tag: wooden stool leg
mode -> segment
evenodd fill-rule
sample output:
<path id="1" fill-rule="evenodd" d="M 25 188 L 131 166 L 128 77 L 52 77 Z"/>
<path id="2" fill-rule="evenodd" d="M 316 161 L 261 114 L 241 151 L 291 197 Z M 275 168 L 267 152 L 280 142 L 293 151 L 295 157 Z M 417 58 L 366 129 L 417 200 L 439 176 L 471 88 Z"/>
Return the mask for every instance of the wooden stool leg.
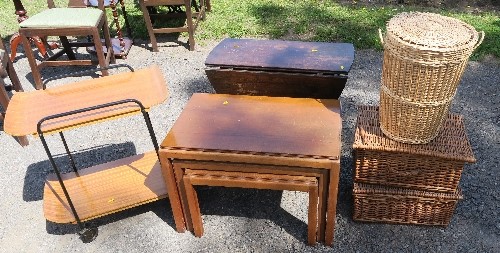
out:
<path id="1" fill-rule="evenodd" d="M 315 186 L 310 186 L 309 191 L 309 198 L 308 219 L 308 245 L 312 245 L 316 244 L 317 240 L 316 238 L 318 219 L 318 197 L 319 199 L 318 191 L 318 187 L 317 185 Z"/>
<path id="2" fill-rule="evenodd" d="M 26 55 L 32 71 L 32 75 L 35 83 L 35 87 L 38 91 L 39 90 L 43 88 L 43 83 L 41 77 L 40 71 L 38 67 L 28 38 L 25 36 L 21 34 L 22 41 L 25 52 Z"/>
<path id="3" fill-rule="evenodd" d="M 155 34 L 153 30 L 153 26 L 151 20 L 147 7 L 145 5 L 143 0 L 140 0 L 140 4 L 141 10 L 143 13 L 143 15 L 146 26 L 150 39 L 152 46 L 152 48 L 154 52 L 158 52 L 157 42 L 156 39 Z"/>
<path id="4" fill-rule="evenodd" d="M 196 237 L 200 237 L 202 236 L 204 232 L 203 223 L 200 210 L 196 192 L 192 184 L 191 183 L 189 176 L 184 176 L 183 181 L 183 187 L 185 190 L 185 192 L 188 204 L 188 207 L 193 225 L 193 227 L 194 233 Z"/>

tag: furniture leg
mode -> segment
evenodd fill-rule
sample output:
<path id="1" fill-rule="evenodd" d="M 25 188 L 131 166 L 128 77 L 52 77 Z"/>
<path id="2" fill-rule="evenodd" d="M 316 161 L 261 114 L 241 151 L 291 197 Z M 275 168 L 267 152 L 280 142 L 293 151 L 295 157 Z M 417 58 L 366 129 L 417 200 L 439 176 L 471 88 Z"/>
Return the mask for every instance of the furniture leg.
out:
<path id="1" fill-rule="evenodd" d="M 0 104 L 6 112 L 8 104 L 10 100 L 6 90 L 5 89 L 5 84 L 3 80 L 4 79 L 0 77 Z"/>
<path id="2" fill-rule="evenodd" d="M 98 29 L 96 28 L 94 29 L 93 30 L 93 35 L 92 35 L 94 42 L 97 56 L 99 64 L 100 67 L 101 65 L 101 68 L 107 67 L 105 56 L 103 49 L 102 42 L 100 38 Z M 109 71 L 104 69 L 101 72 L 103 76 L 105 76 L 109 75 Z M 112 51 L 112 45 L 110 48 L 108 45 L 108 52 L 111 47 L 111 53 Z M 109 55 L 110 54 L 106 55 L 109 56 Z M 109 45 L 111 44 L 106 44 Z"/>
<path id="3" fill-rule="evenodd" d="M 119 25 L 118 15 L 116 7 L 115 0 L 110 0 L 110 2 L 109 4 L 112 12 L 113 18 L 113 22 L 115 25 L 117 32 L 117 37 L 119 41 L 120 50 L 120 54 L 123 54 L 125 51 L 125 44 L 122 33 L 120 23 Z M 123 6 L 123 0 L 122 1 L 122 9 L 124 9 Z"/>
<path id="4" fill-rule="evenodd" d="M 30 43 L 27 37 L 23 35 L 21 35 L 22 40 L 24 49 L 25 49 L 25 53 L 28 59 L 32 72 L 32 76 L 34 80 L 35 84 L 35 88 L 38 90 L 43 89 L 43 83 L 41 77 L 40 71 L 38 67 L 32 50 L 31 49 Z"/>
<path id="5" fill-rule="evenodd" d="M 318 186 L 316 185 L 314 186 L 310 186 L 309 189 L 309 197 L 308 218 L 308 245 L 312 245 L 316 244 L 317 240 L 317 235 L 318 213 Z"/>
<path id="6" fill-rule="evenodd" d="M 121 7 L 124 19 L 125 25 L 127 30 L 127 34 L 130 39 L 132 39 L 132 31 L 129 23 L 125 6 L 124 0 L 119 0 Z"/>
<path id="7" fill-rule="evenodd" d="M 76 57 L 66 36 L 61 36 L 59 37 L 63 46 L 65 52 L 70 60 L 75 60 L 76 58 Z"/>
<path id="8" fill-rule="evenodd" d="M 182 186 L 182 182 L 184 177 L 184 169 L 178 166 L 174 165 L 173 164 L 175 179 L 176 177 L 176 186 L 177 184 L 180 199 L 182 208 L 184 212 L 184 217 L 186 225 L 186 229 L 189 231 L 193 231 L 193 223 L 192 218 L 188 210 L 189 210 L 188 201 L 186 195 L 185 190 Z"/>
<path id="9" fill-rule="evenodd" d="M 20 92 L 24 91 L 21 84 L 16 72 L 13 66 L 12 62 L 9 62 L 8 66 L 7 64 L 7 72 L 12 84 L 14 89 L 19 92 Z"/>
<path id="10" fill-rule="evenodd" d="M 338 187 L 340 172 L 340 165 L 339 161 L 335 161 L 332 165 L 330 172 L 329 181 L 328 205 L 325 238 L 325 245 L 329 246 L 333 246 L 334 233 L 336 214 L 336 208 L 338 191 Z"/>
<path id="11" fill-rule="evenodd" d="M 151 19 L 151 17 L 149 11 L 146 6 L 142 5 L 141 4 L 141 9 L 145 18 L 144 19 L 145 21 L 152 46 L 152 50 L 155 52 L 158 52 L 157 42 L 154 31 L 153 30 L 153 25 Z"/>
<path id="12" fill-rule="evenodd" d="M 102 25 L 104 39 L 107 49 L 107 53 L 106 58 L 110 57 L 109 60 L 109 64 L 113 64 L 116 63 L 116 60 L 112 43 L 110 35 L 109 25 L 108 27 L 107 19 L 104 19 L 103 26 Z M 99 36 L 99 31 L 97 31 L 97 36 L 98 34 L 99 41 L 102 41 Z"/>
<path id="13" fill-rule="evenodd" d="M 187 20 L 186 20 L 188 28 L 189 44 L 189 50 L 192 51 L 194 50 L 195 46 L 194 33 L 195 27 L 193 26 L 192 13 L 192 12 L 187 10 L 189 8 L 191 8 L 191 3 L 190 1 L 186 1 L 186 15 Z M 198 23 L 198 20 L 197 21 Z"/>
<path id="14" fill-rule="evenodd" d="M 194 233 L 196 237 L 202 237 L 204 232 L 203 223 L 199 206 L 199 204 L 196 192 L 193 186 L 189 177 L 184 177 L 181 183 L 185 190 L 185 194 L 187 199 L 188 208 L 192 223 Z"/>
<path id="15" fill-rule="evenodd" d="M 183 211 L 180 200 L 179 195 L 178 189 L 175 178 L 174 173 L 173 166 L 170 160 L 160 151 L 160 160 L 162 172 L 166 185 L 175 223 L 177 232 L 181 233 L 185 232 L 186 228 Z"/>
<path id="16" fill-rule="evenodd" d="M 207 0 L 205 1 L 206 5 L 206 11 L 210 12 L 211 10 L 211 4 L 210 0 Z"/>
<path id="17" fill-rule="evenodd" d="M 327 176 L 329 175 L 327 171 L 323 170 L 320 173 L 320 174 L 318 182 L 319 188 L 319 201 L 318 208 L 319 212 L 318 227 L 318 231 L 317 240 L 322 242 L 325 240 L 325 236 L 326 220 L 327 213 L 328 185 L 329 187 L 328 181 L 329 177 Z"/>
<path id="18" fill-rule="evenodd" d="M 200 0 L 200 7 L 202 11 L 201 20 L 203 20 L 204 21 L 206 17 L 206 1 L 204 0 Z"/>

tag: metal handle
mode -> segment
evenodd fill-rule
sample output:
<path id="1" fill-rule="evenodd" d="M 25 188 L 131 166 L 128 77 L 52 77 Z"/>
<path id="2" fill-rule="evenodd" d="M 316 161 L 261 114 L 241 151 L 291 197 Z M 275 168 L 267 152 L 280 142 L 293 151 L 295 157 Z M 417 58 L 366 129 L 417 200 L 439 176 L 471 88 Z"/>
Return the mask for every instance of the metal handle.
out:
<path id="1" fill-rule="evenodd" d="M 129 103 L 135 103 L 139 106 L 141 111 L 144 111 L 145 109 L 141 102 L 135 99 L 126 99 L 122 100 L 98 105 L 84 108 L 75 110 L 47 116 L 41 119 L 37 124 L 37 130 L 38 134 L 42 134 L 41 126 L 43 122 L 50 120 L 67 116 L 84 112 L 100 109 L 107 107 L 116 106 L 114 105 Z"/>

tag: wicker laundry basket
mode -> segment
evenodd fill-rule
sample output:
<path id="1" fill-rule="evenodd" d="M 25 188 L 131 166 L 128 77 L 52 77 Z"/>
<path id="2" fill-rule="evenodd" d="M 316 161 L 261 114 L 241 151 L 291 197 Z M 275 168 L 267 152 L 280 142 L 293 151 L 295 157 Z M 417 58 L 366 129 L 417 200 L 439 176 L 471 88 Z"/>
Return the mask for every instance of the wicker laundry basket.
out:
<path id="1" fill-rule="evenodd" d="M 484 32 L 479 33 L 471 26 L 459 20 L 452 18 L 430 13 L 411 12 L 397 14 L 388 22 L 385 37 L 380 34 L 384 47 L 384 53 L 382 79 L 380 95 L 380 120 L 382 132 L 392 139 L 402 142 L 416 144 L 427 143 L 437 136 L 442 123 L 448 112 L 449 107 L 454 96 L 468 60 L 474 49 L 480 45 L 484 37 Z"/>

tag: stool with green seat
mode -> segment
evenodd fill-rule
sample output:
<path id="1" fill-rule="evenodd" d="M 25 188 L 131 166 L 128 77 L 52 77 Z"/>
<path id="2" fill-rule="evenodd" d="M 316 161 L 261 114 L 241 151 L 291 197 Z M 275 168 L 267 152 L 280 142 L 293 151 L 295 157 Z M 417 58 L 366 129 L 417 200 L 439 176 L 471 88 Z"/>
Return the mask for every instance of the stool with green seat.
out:
<path id="1" fill-rule="evenodd" d="M 31 17 L 20 24 L 19 34 L 21 35 L 23 43 L 31 69 L 36 89 L 42 89 L 44 86 L 40 70 L 45 67 L 50 66 L 75 65 L 98 65 L 102 67 L 108 66 L 115 61 L 109 33 L 109 29 L 104 10 L 103 0 L 99 0 L 99 8 L 55 8 L 53 0 L 47 0 L 49 9 L 43 11 Z M 31 49 L 28 37 L 34 36 L 44 37 L 47 36 L 59 36 L 63 49 L 38 64 Z M 72 49 L 74 47 L 85 47 L 88 46 L 94 46 L 96 50 L 97 61 L 85 59 L 77 59 Z M 91 36 L 93 41 L 77 42 L 70 42 L 66 36 Z M 102 45 L 100 31 L 102 31 L 106 50 L 105 52 Z M 68 59 L 55 61 L 55 60 L 66 53 Z M 104 76 L 108 75 L 108 71 L 103 69 L 102 74 Z M 75 7 L 71 4 L 75 1 L 70 1 L 70 7 Z"/>

